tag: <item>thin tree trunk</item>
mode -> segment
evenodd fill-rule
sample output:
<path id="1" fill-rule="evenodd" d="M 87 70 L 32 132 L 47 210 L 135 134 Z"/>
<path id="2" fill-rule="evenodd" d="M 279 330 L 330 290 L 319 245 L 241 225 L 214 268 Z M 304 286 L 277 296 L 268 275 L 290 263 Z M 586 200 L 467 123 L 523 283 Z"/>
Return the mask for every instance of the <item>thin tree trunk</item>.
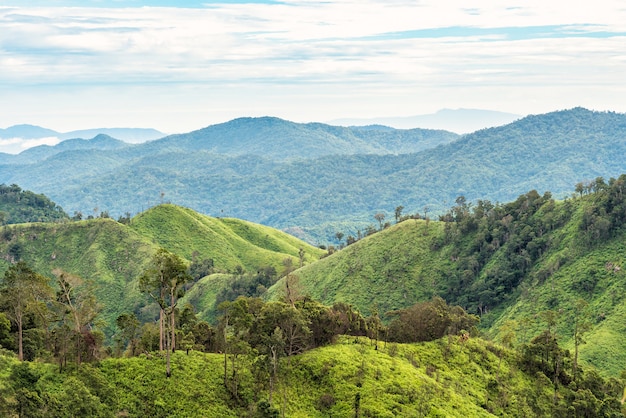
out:
<path id="1" fill-rule="evenodd" d="M 269 401 L 270 406 L 272 403 L 273 392 L 274 386 L 274 379 L 276 378 L 277 370 L 277 348 L 273 345 L 270 349 L 272 356 L 272 373 L 270 373 L 270 382 Z"/>
<path id="2" fill-rule="evenodd" d="M 23 332 L 22 315 L 20 314 L 16 315 L 18 330 L 18 358 L 19 362 L 24 360 L 23 349 Z"/>
<path id="3" fill-rule="evenodd" d="M 171 306 L 170 304 L 171 309 L 170 313 L 171 317 L 171 322 L 170 320 L 171 328 L 171 348 L 172 352 L 175 352 L 176 348 L 175 337 L 175 315 L 174 311 L 175 305 L 175 301 L 174 290 L 172 290 L 171 293 Z"/>
<path id="4" fill-rule="evenodd" d="M 228 388 L 227 383 L 227 346 L 228 348 L 227 339 L 227 338 L 228 316 L 226 316 L 226 321 L 223 332 L 224 344 L 224 384 L 225 388 Z"/>
<path id="5" fill-rule="evenodd" d="M 170 352 L 169 341 L 166 341 L 166 377 L 169 378 L 171 377 L 171 373 L 170 356 Z"/>
<path id="6" fill-rule="evenodd" d="M 160 308 L 159 324 L 159 328 L 160 336 L 159 343 L 160 351 L 163 352 L 164 348 L 164 337 L 165 339 L 164 330 L 164 312 L 163 308 Z"/>

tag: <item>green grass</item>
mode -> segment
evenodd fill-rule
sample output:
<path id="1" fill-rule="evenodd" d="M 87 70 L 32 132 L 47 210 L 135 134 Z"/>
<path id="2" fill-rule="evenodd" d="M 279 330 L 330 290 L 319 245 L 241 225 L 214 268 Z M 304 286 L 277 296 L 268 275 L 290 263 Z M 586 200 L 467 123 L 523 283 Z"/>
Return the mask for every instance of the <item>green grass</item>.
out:
<path id="1" fill-rule="evenodd" d="M 224 218 L 214 218 L 174 205 L 160 205 L 133 218 L 131 228 L 160 246 L 191 261 L 194 252 L 198 258 L 212 258 L 217 268 L 231 271 L 239 264 L 246 270 L 254 271 L 262 266 L 272 266 L 279 270 L 285 258 L 292 258 L 294 263 L 298 263 L 299 249 L 303 248 L 306 254 L 305 259 L 308 263 L 319 258 L 323 251 L 275 229 L 241 220 Z"/>
<path id="2" fill-rule="evenodd" d="M 434 252 L 430 250 L 432 239 L 442 233 L 443 223 L 411 220 L 398 224 L 361 240 L 315 263 L 306 266 L 296 271 L 300 292 L 329 305 L 337 301 L 351 303 L 366 315 L 376 306 L 381 313 L 413 305 L 417 300 L 428 299 L 437 292 L 438 284 L 448 263 L 445 252 Z M 270 289 L 270 297 L 279 298 L 284 287 L 283 279 Z"/>

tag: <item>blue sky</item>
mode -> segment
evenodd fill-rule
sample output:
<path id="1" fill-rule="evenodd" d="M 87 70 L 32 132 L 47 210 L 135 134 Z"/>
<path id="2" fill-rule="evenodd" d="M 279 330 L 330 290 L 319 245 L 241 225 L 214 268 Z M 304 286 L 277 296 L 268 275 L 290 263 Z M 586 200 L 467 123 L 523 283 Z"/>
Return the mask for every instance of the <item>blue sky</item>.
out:
<path id="1" fill-rule="evenodd" d="M 540 0 L 422 1 L 388 0 L 350 0 L 317 2 L 306 0 L 262 1 L 182 1 L 164 0 L 108 1 L 0 0 L 0 129 L 25 122 L 63 131 L 100 127 L 151 127 L 167 132 L 184 132 L 241 116 L 272 115 L 295 121 L 326 121 L 334 119 L 403 116 L 431 113 L 443 108 L 480 108 L 521 114 L 540 113 L 578 106 L 626 113 L 626 6 L 622 1 L 562 2 Z"/>

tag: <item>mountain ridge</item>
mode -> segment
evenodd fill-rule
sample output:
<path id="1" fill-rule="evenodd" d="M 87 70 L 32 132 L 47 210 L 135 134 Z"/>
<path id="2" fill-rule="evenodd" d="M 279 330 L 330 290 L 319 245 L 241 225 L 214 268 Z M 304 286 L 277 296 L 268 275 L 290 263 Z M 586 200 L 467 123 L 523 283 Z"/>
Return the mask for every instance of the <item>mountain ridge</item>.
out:
<path id="1" fill-rule="evenodd" d="M 0 166 L 0 182 L 15 183 L 47 194 L 70 212 L 104 208 L 115 216 L 126 212 L 137 213 L 159 202 L 162 192 L 167 200 L 207 214 L 232 216 L 280 228 L 303 232 L 310 242 L 331 242 L 337 230 L 355 234 L 374 222 L 373 215 L 381 212 L 389 218 L 400 204 L 406 212 L 441 214 L 462 194 L 470 201 L 481 199 L 508 201 L 529 190 L 551 191 L 559 198 L 571 193 L 572 184 L 602 176 L 608 178 L 626 172 L 626 162 L 616 156 L 626 153 L 626 115 L 612 112 L 598 112 L 575 108 L 525 118 L 504 126 L 482 130 L 463 136 L 444 136 L 444 143 L 437 143 L 441 138 L 437 132 L 434 141 L 424 141 L 418 136 L 431 131 L 396 131 L 340 128 L 313 124 L 314 138 L 327 140 L 331 132 L 342 132 L 359 143 L 390 144 L 387 154 L 357 154 L 362 148 L 344 148 L 349 154 L 319 155 L 329 152 L 326 143 L 311 139 L 309 147 L 295 146 L 288 133 L 272 135 L 268 125 L 290 126 L 288 132 L 300 132 L 309 126 L 270 118 L 260 119 L 268 133 L 261 136 L 258 131 L 248 138 L 255 148 L 235 144 L 231 154 L 214 154 L 199 130 L 184 137 L 176 136 L 111 151 L 68 151 L 34 164 Z M 238 126 L 241 132 L 253 130 L 255 118 L 246 118 L 206 129 L 221 129 L 220 146 L 230 145 L 231 128 Z M 398 148 L 413 148 L 421 144 L 426 147 L 414 152 L 400 154 Z M 333 152 L 347 144 L 343 141 Z M 375 142 L 370 135 L 379 135 Z M 286 159 L 288 152 L 294 159 Z"/>

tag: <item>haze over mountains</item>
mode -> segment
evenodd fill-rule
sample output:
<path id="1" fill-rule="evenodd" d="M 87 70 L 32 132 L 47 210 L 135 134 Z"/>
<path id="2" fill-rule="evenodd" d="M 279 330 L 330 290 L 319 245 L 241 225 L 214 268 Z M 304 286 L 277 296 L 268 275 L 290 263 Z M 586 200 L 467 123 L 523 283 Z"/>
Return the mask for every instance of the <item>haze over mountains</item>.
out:
<path id="1" fill-rule="evenodd" d="M 86 214 L 108 211 L 113 217 L 127 212 L 137 213 L 163 201 L 179 204 L 213 216 L 232 216 L 287 230 L 313 242 L 328 242 L 337 231 L 354 232 L 374 222 L 374 213 L 384 213 L 390 220 L 396 207 L 402 204 L 406 213 L 437 214 L 449 208 L 458 196 L 463 195 L 469 200 L 509 201 L 530 190 L 551 191 L 557 198 L 571 194 L 576 183 L 602 176 L 608 178 L 626 172 L 626 161 L 620 157 L 626 150 L 626 114 L 575 109 L 529 116 L 504 126 L 482 130 L 463 136 L 448 132 L 418 129 L 400 130 L 378 126 L 345 128 L 317 123 L 299 124 L 275 118 L 242 118 L 189 133 L 171 136 L 137 145 L 125 145 L 108 138 L 32 149 L 17 156 L 3 155 L 0 161 L 0 183 L 13 184 L 49 196 L 69 213 L 80 211 Z"/>
<path id="2" fill-rule="evenodd" d="M 347 118 L 334 120 L 328 123 L 340 125 L 356 126 L 376 124 L 388 126 L 400 129 L 408 129 L 416 127 L 427 129 L 442 129 L 454 132 L 460 134 L 470 133 L 482 129 L 499 126 L 509 123 L 521 118 L 523 116 L 509 113 L 489 110 L 471 109 L 442 109 L 435 113 L 412 116 L 401 117 L 359 118 Z"/>
<path id="3" fill-rule="evenodd" d="M 136 128 L 102 128 L 82 130 L 76 130 L 64 133 L 33 125 L 24 124 L 22 125 L 15 125 L 5 129 L 0 129 L 0 153 L 18 154 L 26 149 L 43 144 L 54 145 L 61 141 L 72 139 L 81 139 L 92 138 L 100 134 L 109 135 L 127 143 L 139 143 L 163 137 L 165 134 L 154 129 Z"/>

